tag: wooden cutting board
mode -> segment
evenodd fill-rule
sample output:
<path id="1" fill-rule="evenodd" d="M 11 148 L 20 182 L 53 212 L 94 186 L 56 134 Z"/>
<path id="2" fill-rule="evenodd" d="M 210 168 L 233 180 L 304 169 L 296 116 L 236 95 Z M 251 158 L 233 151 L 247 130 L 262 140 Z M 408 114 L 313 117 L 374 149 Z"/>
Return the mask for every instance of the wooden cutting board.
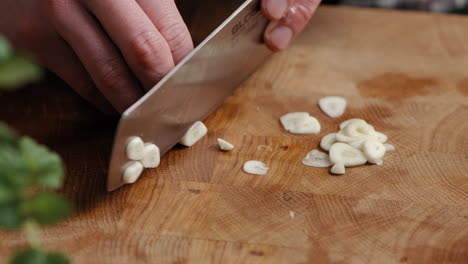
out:
<path id="1" fill-rule="evenodd" d="M 64 192 L 76 205 L 75 215 L 59 226 L 47 229 L 43 233 L 46 247 L 66 251 L 76 263 L 382 263 L 468 263 L 468 18 L 463 17 L 363 9 L 322 7 L 304 33 L 288 51 L 276 55 L 236 92 L 206 123 L 210 130 L 209 135 L 191 149 L 176 148 L 163 158 L 160 168 L 146 171 L 138 182 L 111 193 L 104 192 L 107 166 L 116 121 L 98 114 L 60 82 L 52 78 L 39 85 L 12 94 L 0 96 L 0 117 L 22 132 L 31 135 L 61 153 L 68 169 Z M 364 118 L 387 135 L 398 150 L 386 156 L 384 166 L 365 166 L 348 169 L 345 176 L 331 176 L 326 169 L 306 167 L 300 163 L 308 151 L 317 148 L 321 136 L 336 130 L 340 121 L 355 117 Z M 306 111 L 320 119 L 323 128 L 320 136 L 300 136 L 287 134 L 277 121 L 281 115 L 293 111 Z M 327 118 L 317 107 L 317 99 L 327 95 L 343 95 L 349 100 L 349 108 L 343 117 L 336 119 Z M 0 263 L 13 251 L 25 242 L 21 234 L 2 232 L 0 236 Z M 265 177 L 242 173 L 242 163 L 252 159 L 264 161 L 271 169 Z M 217 150 L 217 136 L 236 144 L 236 149 L 225 154 Z"/>

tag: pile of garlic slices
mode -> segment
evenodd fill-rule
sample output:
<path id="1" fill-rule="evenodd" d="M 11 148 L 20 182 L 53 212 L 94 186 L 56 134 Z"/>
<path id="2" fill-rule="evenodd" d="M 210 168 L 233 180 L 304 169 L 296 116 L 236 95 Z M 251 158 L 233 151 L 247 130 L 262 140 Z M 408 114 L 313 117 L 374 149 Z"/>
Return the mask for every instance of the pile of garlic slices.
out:
<path id="1" fill-rule="evenodd" d="M 304 165 L 316 167 L 327 167 L 332 166 L 331 171 L 334 174 L 345 174 L 345 167 L 351 167 L 363 165 L 367 163 L 382 165 L 386 152 L 395 150 L 394 146 L 386 143 L 388 137 L 384 134 L 376 131 L 374 127 L 361 119 L 351 119 L 341 123 L 339 132 L 329 134 L 323 137 L 320 143 L 320 147 L 324 150 L 329 152 L 328 159 L 326 154 L 316 150 L 311 151 L 303 161 Z"/>
<path id="2" fill-rule="evenodd" d="M 135 136 L 128 138 L 127 142 L 126 151 L 127 157 L 130 161 L 124 166 L 123 171 L 123 179 L 124 183 L 129 184 L 134 183 L 140 176 L 145 168 L 155 168 L 159 166 L 160 162 L 160 151 L 159 147 L 154 144 L 150 143 L 145 143 L 140 137 Z"/>

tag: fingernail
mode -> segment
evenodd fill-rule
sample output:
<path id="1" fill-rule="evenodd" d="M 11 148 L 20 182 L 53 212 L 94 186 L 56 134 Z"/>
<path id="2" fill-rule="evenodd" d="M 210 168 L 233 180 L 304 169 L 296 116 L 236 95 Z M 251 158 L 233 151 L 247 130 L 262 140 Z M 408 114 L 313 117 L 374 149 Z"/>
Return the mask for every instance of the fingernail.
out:
<path id="1" fill-rule="evenodd" d="M 269 0 L 266 4 L 266 8 L 267 10 L 270 15 L 271 16 L 276 19 L 281 19 L 286 11 L 288 4 L 287 0 Z"/>
<path id="2" fill-rule="evenodd" d="M 291 29 L 285 26 L 280 26 L 273 29 L 273 30 L 270 34 L 270 40 L 273 45 L 280 50 L 285 50 L 291 41 L 293 36 L 293 33 Z"/>

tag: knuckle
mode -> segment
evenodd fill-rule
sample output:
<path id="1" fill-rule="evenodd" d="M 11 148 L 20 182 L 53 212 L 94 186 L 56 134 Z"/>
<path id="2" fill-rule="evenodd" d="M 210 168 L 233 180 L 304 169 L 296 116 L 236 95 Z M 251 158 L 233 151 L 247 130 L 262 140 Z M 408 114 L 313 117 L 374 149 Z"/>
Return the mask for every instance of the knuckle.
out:
<path id="1" fill-rule="evenodd" d="M 115 91 L 119 90 L 120 83 L 123 83 L 124 76 L 126 76 L 126 71 L 118 59 L 112 58 L 114 59 L 109 59 L 102 63 L 99 69 L 99 75 L 100 83 L 102 88 L 108 91 Z"/>
<path id="2" fill-rule="evenodd" d="M 171 70 L 170 67 L 165 67 L 164 59 L 165 58 L 161 57 L 165 55 L 163 54 L 164 48 L 167 44 L 163 38 L 155 31 L 143 31 L 135 37 L 130 45 L 135 59 L 136 59 L 138 71 L 152 78 L 161 79 L 165 74 Z M 166 56 L 170 56 L 170 54 L 165 54 Z"/>
<path id="3" fill-rule="evenodd" d="M 176 22 L 172 22 L 166 26 L 161 28 L 161 30 L 173 52 L 178 50 L 185 49 L 186 49 L 188 43 L 190 42 L 189 37 L 190 36 L 187 29 L 184 24 L 183 24 Z"/>

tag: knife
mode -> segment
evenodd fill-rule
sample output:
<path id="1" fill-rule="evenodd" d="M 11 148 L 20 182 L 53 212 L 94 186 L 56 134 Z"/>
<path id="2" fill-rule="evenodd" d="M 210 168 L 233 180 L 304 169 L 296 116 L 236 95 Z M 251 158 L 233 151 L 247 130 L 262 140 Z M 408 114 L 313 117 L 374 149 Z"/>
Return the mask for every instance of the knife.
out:
<path id="1" fill-rule="evenodd" d="M 272 54 L 262 42 L 262 36 L 268 21 L 262 14 L 259 0 L 247 0 L 212 33 L 154 87 L 138 101 L 123 113 L 118 125 L 112 152 L 107 182 L 107 191 L 112 191 L 124 185 L 123 176 L 123 169 L 129 161 L 126 155 L 126 143 L 129 137 L 136 136 L 141 137 L 143 141 L 156 144 L 160 149 L 161 156 L 176 145 L 193 123 L 203 120 L 223 103 L 226 98 L 264 62 Z"/>

